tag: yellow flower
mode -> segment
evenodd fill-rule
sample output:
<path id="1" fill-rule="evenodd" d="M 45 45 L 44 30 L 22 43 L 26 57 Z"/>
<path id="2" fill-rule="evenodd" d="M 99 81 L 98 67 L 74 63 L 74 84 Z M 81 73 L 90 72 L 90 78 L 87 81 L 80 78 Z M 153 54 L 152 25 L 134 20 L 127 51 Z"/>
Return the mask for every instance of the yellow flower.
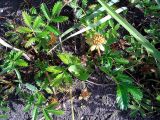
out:
<path id="1" fill-rule="evenodd" d="M 104 46 L 102 45 L 106 43 L 106 41 L 104 37 L 102 37 L 104 36 L 100 34 L 96 34 L 91 38 L 87 39 L 86 42 L 90 45 L 91 45 L 90 49 L 91 51 L 98 50 L 98 54 L 101 55 L 100 52 L 100 50 L 103 51 L 105 50 Z"/>

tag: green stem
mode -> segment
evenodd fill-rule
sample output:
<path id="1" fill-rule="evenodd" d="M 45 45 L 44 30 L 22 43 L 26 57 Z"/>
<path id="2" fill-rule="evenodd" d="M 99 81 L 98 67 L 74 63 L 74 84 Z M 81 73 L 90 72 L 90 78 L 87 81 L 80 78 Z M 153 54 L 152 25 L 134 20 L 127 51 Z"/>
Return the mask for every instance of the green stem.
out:
<path id="1" fill-rule="evenodd" d="M 22 79 L 20 73 L 17 69 L 14 69 L 14 70 L 16 73 L 17 77 L 19 81 L 19 83 L 22 83 Z"/>

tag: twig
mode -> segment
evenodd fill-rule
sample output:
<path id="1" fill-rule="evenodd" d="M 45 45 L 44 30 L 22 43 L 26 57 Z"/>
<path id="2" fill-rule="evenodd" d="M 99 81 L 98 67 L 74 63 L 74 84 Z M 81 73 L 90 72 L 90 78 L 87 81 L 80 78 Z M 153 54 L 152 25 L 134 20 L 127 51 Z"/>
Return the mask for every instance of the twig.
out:
<path id="1" fill-rule="evenodd" d="M 70 88 L 70 96 L 71 108 L 72 116 L 72 120 L 75 120 L 74 113 L 73 98 L 72 95 L 72 85 Z"/>
<path id="2" fill-rule="evenodd" d="M 59 39 L 61 50 L 64 52 L 62 41 L 60 36 L 58 39 Z M 57 25 L 58 30 L 60 30 L 60 24 L 58 22 Z"/>
<path id="3" fill-rule="evenodd" d="M 100 84 L 87 80 L 86 81 L 86 82 L 94 85 L 101 86 L 111 86 L 116 84 Z"/>
<path id="4" fill-rule="evenodd" d="M 31 61 L 31 58 L 25 53 L 21 50 L 10 45 L 1 38 L 0 39 L 0 44 L 15 51 L 23 52 L 22 56 L 23 55 L 28 61 Z"/>

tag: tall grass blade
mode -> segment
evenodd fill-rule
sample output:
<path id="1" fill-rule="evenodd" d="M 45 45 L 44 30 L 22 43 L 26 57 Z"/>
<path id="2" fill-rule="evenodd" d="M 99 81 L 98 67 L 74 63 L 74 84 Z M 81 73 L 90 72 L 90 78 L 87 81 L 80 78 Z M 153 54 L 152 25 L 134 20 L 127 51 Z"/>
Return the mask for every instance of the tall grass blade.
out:
<path id="1" fill-rule="evenodd" d="M 160 61 L 160 53 L 147 39 L 140 33 L 129 23 L 128 22 L 126 19 L 124 19 L 118 14 L 108 5 L 103 1 L 105 0 L 98 0 L 98 1 L 106 10 L 113 18 L 119 22 L 119 24 L 120 24 L 127 30 L 129 30 L 127 31 L 131 33 L 130 34 L 134 36 L 138 41 L 138 42 L 142 44 L 148 52 L 149 53 L 154 56 L 155 60 L 156 58 L 159 63 Z"/>

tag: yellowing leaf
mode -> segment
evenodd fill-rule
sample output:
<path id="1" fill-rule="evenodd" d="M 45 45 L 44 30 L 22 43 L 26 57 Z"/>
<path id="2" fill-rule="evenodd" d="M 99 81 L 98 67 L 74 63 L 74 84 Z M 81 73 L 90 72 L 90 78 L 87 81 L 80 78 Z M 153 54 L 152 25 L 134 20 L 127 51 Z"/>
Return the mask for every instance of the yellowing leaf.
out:
<path id="1" fill-rule="evenodd" d="M 51 38 L 48 44 L 51 45 L 55 44 L 57 40 L 57 37 L 52 33 L 50 33 L 50 36 Z"/>

